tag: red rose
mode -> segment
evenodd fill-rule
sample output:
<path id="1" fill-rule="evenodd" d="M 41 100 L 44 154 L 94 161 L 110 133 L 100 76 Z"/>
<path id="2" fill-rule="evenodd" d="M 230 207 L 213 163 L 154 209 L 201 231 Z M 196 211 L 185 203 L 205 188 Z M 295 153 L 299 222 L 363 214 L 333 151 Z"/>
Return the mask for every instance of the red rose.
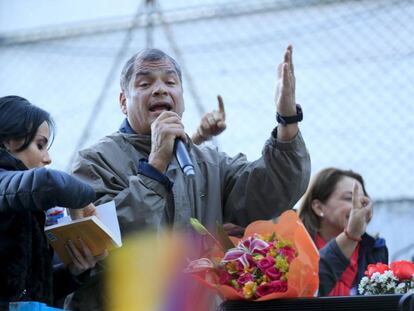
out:
<path id="1" fill-rule="evenodd" d="M 269 256 L 266 257 L 258 261 L 257 266 L 261 270 L 264 272 L 269 268 L 273 266 L 275 263 L 275 261 L 273 257 Z"/>
<path id="2" fill-rule="evenodd" d="M 400 261 L 391 263 L 390 267 L 394 274 L 400 281 L 403 280 L 411 279 L 414 273 L 414 264 L 411 262 L 403 260 Z"/>
<path id="3" fill-rule="evenodd" d="M 220 270 L 219 277 L 219 283 L 222 284 L 227 284 L 227 286 L 232 278 L 232 276 L 226 271 Z"/>
<path id="4" fill-rule="evenodd" d="M 282 274 L 279 269 L 278 269 L 273 266 L 269 268 L 265 271 L 265 274 L 272 280 L 279 280 L 281 278 Z"/>
<path id="5" fill-rule="evenodd" d="M 253 278 L 251 274 L 247 273 L 243 274 L 237 279 L 238 284 L 242 286 L 249 281 L 253 281 Z"/>
<path id="6" fill-rule="evenodd" d="M 284 247 L 279 250 L 279 254 L 283 254 L 283 255 L 287 260 L 289 264 L 296 256 L 295 251 L 293 248 L 289 247 Z"/>
<path id="7" fill-rule="evenodd" d="M 389 266 L 385 264 L 381 263 L 376 263 L 378 264 L 369 264 L 366 271 L 365 270 L 365 275 L 369 277 L 367 278 L 371 278 L 372 276 L 375 272 L 379 272 L 381 274 L 388 270 L 390 270 Z"/>
<path id="8" fill-rule="evenodd" d="M 270 283 L 266 283 L 261 285 L 256 288 L 256 294 L 258 297 L 262 297 L 262 296 L 270 294 L 274 292 L 274 288 Z"/>
<path id="9" fill-rule="evenodd" d="M 275 280 L 277 281 L 273 281 L 269 284 L 272 286 L 273 290 L 273 292 L 285 292 L 287 289 L 287 282 L 283 282 L 279 280 Z"/>

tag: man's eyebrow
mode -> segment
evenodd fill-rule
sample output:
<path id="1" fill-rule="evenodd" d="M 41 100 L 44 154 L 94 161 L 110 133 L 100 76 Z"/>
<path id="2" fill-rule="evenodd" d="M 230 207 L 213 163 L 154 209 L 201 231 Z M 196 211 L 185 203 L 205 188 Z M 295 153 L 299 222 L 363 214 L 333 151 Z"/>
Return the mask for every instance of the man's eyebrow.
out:
<path id="1" fill-rule="evenodd" d="M 139 70 L 141 71 L 138 71 L 135 75 L 136 78 L 142 76 L 148 76 L 152 73 L 149 71 Z"/>
<path id="2" fill-rule="evenodd" d="M 165 73 L 169 75 L 174 75 L 178 77 L 178 75 L 176 71 L 171 69 L 170 70 L 166 70 Z"/>

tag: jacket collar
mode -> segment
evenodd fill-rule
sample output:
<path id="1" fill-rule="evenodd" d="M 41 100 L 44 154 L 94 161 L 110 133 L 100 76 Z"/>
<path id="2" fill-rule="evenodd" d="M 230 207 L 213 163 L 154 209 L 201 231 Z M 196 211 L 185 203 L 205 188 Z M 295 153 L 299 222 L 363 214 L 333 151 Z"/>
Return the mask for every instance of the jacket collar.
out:
<path id="1" fill-rule="evenodd" d="M 0 168 L 2 168 L 8 170 L 25 170 L 29 169 L 23 164 L 23 162 L 16 158 L 5 149 L 4 148 L 0 148 Z"/>
<path id="2" fill-rule="evenodd" d="M 123 137 L 137 149 L 146 152 L 149 156 L 149 154 L 151 150 L 151 135 L 146 135 L 138 134 L 133 130 L 128 121 L 126 117 L 121 124 L 119 130 Z M 190 143 L 187 147 L 190 152 L 192 150 L 193 144 L 188 134 L 187 136 Z M 172 163 L 170 165 L 174 163 L 172 161 Z"/>
<path id="3" fill-rule="evenodd" d="M 129 123 L 127 119 L 125 118 L 121 124 L 119 129 L 119 133 L 122 135 L 125 140 L 135 147 L 135 149 L 139 150 L 142 152 L 149 154 L 151 150 L 151 137 L 150 135 L 146 135 L 138 134 L 133 130 Z"/>
<path id="4" fill-rule="evenodd" d="M 373 237 L 370 235 L 366 233 L 365 232 L 362 236 L 362 238 L 361 245 L 366 247 L 375 248 L 380 248 L 385 246 L 385 241 L 383 238 Z"/>
<path id="5" fill-rule="evenodd" d="M 119 130 L 121 133 L 130 134 L 137 134 L 132 128 L 129 123 L 129 122 L 126 117 L 121 124 Z"/>

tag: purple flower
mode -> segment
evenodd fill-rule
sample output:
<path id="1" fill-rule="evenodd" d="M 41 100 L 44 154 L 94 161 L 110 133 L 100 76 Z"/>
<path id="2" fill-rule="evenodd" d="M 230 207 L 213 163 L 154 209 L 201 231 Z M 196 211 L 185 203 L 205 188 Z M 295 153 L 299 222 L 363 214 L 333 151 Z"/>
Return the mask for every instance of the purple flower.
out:
<path id="1" fill-rule="evenodd" d="M 222 263 L 226 263 L 231 261 L 236 260 L 240 261 L 245 268 L 249 268 L 253 266 L 254 262 L 252 258 L 252 254 L 256 252 L 265 249 L 270 245 L 268 243 L 260 239 L 254 237 L 250 237 L 245 240 L 240 242 L 236 247 L 231 249 L 227 251 L 222 260 Z"/>
<path id="2" fill-rule="evenodd" d="M 254 237 L 249 237 L 249 238 L 243 241 L 241 241 L 237 247 L 244 248 L 251 254 L 255 253 L 254 252 L 262 250 L 268 247 L 270 245 L 269 244 L 261 239 Z"/>

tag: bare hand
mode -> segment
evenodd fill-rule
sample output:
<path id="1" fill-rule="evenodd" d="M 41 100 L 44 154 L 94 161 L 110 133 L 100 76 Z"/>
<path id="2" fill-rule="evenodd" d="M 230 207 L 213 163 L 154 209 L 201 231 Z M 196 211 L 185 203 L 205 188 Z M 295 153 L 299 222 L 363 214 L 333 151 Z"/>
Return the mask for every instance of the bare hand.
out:
<path id="1" fill-rule="evenodd" d="M 289 45 L 286 50 L 284 56 L 284 60 L 278 67 L 278 83 L 275 97 L 276 101 L 277 111 L 283 116 L 290 116 L 296 114 L 295 87 L 295 82 L 294 69 L 292 59 L 292 47 L 293 46 Z"/>
<path id="2" fill-rule="evenodd" d="M 69 209 L 69 212 L 72 220 L 79 219 L 86 217 L 92 216 L 96 216 L 96 208 L 94 204 L 92 203 L 89 204 L 83 208 L 79 209 Z"/>
<path id="3" fill-rule="evenodd" d="M 83 240 L 79 238 L 80 249 L 77 248 L 73 242 L 69 240 L 65 245 L 66 250 L 68 254 L 71 259 L 71 263 L 67 266 L 72 275 L 78 275 L 94 267 L 96 263 L 104 259 L 108 255 L 108 251 L 106 249 L 103 254 L 97 256 L 93 256 L 90 250 Z"/>
<path id="4" fill-rule="evenodd" d="M 296 110 L 295 87 L 295 81 L 294 68 L 292 60 L 292 55 L 293 49 L 291 45 L 289 45 L 286 50 L 284 55 L 284 59 L 282 63 L 278 65 L 278 82 L 276 90 L 275 98 L 277 111 L 281 116 L 293 116 L 297 114 Z M 278 126 L 278 139 L 284 140 L 284 141 L 293 139 L 298 132 L 298 128 L 297 123 L 293 124 L 290 124 L 286 126 Z"/>
<path id="5" fill-rule="evenodd" d="M 224 105 L 222 97 L 219 95 L 217 96 L 218 102 L 218 109 L 211 112 L 206 113 L 203 117 L 199 126 L 196 133 L 193 135 L 192 139 L 195 144 L 200 144 L 207 140 L 211 139 L 214 136 L 216 136 L 223 132 L 226 128 L 225 117 L 226 119 Z"/>
<path id="6" fill-rule="evenodd" d="M 169 111 L 163 111 L 151 125 L 151 151 L 148 162 L 154 167 L 162 173 L 164 173 L 172 158 L 173 154 L 175 139 L 180 137 L 187 144 L 187 138 L 184 131 L 184 127 L 179 116 L 175 112 Z"/>
<path id="7" fill-rule="evenodd" d="M 367 226 L 372 216 L 372 205 L 368 197 L 359 194 L 359 190 L 357 182 L 355 182 L 352 197 L 352 207 L 349 218 L 347 226 L 347 230 L 349 234 L 353 237 L 358 238 L 364 234 Z"/>

